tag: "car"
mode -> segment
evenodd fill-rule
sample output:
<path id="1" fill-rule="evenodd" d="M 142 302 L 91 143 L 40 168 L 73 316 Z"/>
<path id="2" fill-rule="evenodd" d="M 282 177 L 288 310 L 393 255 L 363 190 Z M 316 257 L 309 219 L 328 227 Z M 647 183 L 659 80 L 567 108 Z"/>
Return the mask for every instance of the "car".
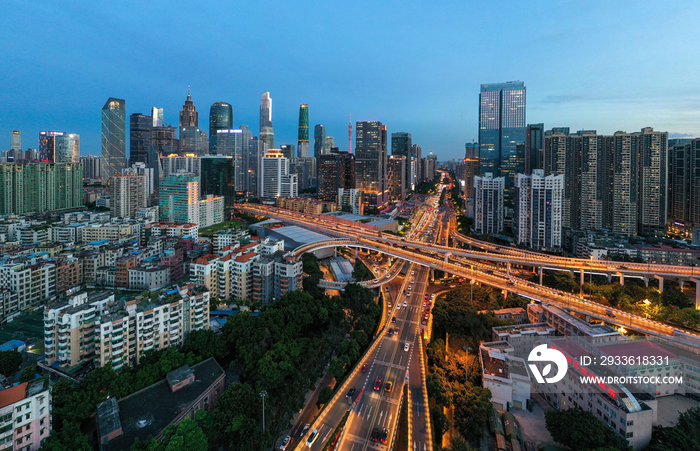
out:
<path id="1" fill-rule="evenodd" d="M 302 436 L 307 432 L 310 427 L 310 424 L 307 423 L 303 428 L 300 434 L 300 436 Z"/>
<path id="2" fill-rule="evenodd" d="M 407 305 L 407 301 L 404 301 L 403 306 L 406 307 Z"/>
<path id="3" fill-rule="evenodd" d="M 362 365 L 361 370 L 362 373 L 366 372 L 369 366 L 367 363 L 366 363 Z"/>
<path id="4" fill-rule="evenodd" d="M 400 310 L 401 304 L 397 304 L 396 309 L 396 310 Z"/>
<path id="5" fill-rule="evenodd" d="M 410 343 L 405 343 L 404 350 L 404 351 L 408 351 L 410 346 Z"/>
<path id="6" fill-rule="evenodd" d="M 318 437 L 319 433 L 318 429 L 314 429 L 310 435 L 309 436 L 306 442 L 306 446 L 310 449 Z"/>
<path id="7" fill-rule="evenodd" d="M 392 323 L 396 323 L 396 317 L 392 317 L 391 321 Z"/>
<path id="8" fill-rule="evenodd" d="M 608 317 L 616 318 L 616 315 L 610 310 L 606 310 L 606 315 L 610 316 Z"/>
<path id="9" fill-rule="evenodd" d="M 386 428 L 384 428 L 381 434 L 380 440 L 382 443 L 386 443 L 388 438 L 389 432 L 390 431 Z"/>
<path id="10" fill-rule="evenodd" d="M 390 328 L 388 331 L 388 335 L 391 336 L 392 336 L 394 332 L 393 328 Z"/>
<path id="11" fill-rule="evenodd" d="M 381 379 L 377 379 L 374 386 L 374 390 L 379 391 L 381 387 L 382 381 Z"/>
<path id="12" fill-rule="evenodd" d="M 356 390 L 355 387 L 351 387 L 348 391 L 346 396 L 348 397 L 352 397 L 355 393 Z"/>
<path id="13" fill-rule="evenodd" d="M 371 433 L 370 437 L 370 441 L 375 442 L 379 440 L 379 438 L 380 432 L 378 428 L 374 428 Z"/>
<path id="14" fill-rule="evenodd" d="M 411 275 L 414 275 L 415 273 L 415 271 L 411 271 Z"/>
<path id="15" fill-rule="evenodd" d="M 387 274 L 386 277 L 387 279 L 391 277 L 390 274 Z"/>
<path id="16" fill-rule="evenodd" d="M 279 450 L 286 450 L 289 445 L 290 445 L 291 441 L 291 435 L 290 437 L 289 435 L 285 437 L 282 443 L 279 448 Z"/>
<path id="17" fill-rule="evenodd" d="M 387 306 L 388 309 L 391 309 L 392 308 L 392 304 L 390 303 L 388 303 Z"/>
<path id="18" fill-rule="evenodd" d="M 373 282 L 373 283 L 377 283 L 378 281 L 378 279 L 374 279 Z"/>
<path id="19" fill-rule="evenodd" d="M 513 280 L 509 280 L 508 279 L 507 284 L 511 285 L 515 285 L 515 282 Z"/>
<path id="20" fill-rule="evenodd" d="M 393 383 L 389 381 L 390 382 L 386 382 L 384 391 L 387 392 L 391 392 L 392 386 L 393 388 Z"/>

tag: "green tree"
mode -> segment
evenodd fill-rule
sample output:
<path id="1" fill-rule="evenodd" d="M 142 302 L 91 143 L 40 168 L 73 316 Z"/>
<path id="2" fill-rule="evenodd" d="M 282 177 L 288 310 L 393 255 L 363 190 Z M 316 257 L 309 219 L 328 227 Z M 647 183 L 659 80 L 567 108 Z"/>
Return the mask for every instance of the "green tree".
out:
<path id="1" fill-rule="evenodd" d="M 438 438 L 438 442 L 441 442 L 442 435 L 450 428 L 450 424 L 442 406 L 435 405 L 430 408 L 430 412 L 432 424 L 435 429 L 435 433 L 437 438 Z"/>
<path id="2" fill-rule="evenodd" d="M 47 440 L 41 448 L 42 451 L 94 451 L 88 441 L 88 437 L 80 431 L 79 423 L 71 422 L 64 422 L 59 429 L 54 428 Z"/>
<path id="3" fill-rule="evenodd" d="M 437 403 L 445 407 L 450 407 L 452 404 L 452 395 L 450 386 L 439 373 L 431 372 L 426 376 L 426 384 L 428 393 L 430 397 L 434 398 Z"/>
<path id="4" fill-rule="evenodd" d="M 625 438 L 617 435 L 615 431 L 596 419 L 592 413 L 576 409 L 566 409 L 564 410 L 549 410 L 545 415 L 546 427 L 555 441 L 576 451 L 584 451 L 604 447 L 611 447 L 623 451 L 632 450 Z"/>
<path id="5" fill-rule="evenodd" d="M 482 429 L 488 418 L 488 415 L 492 407 L 491 402 L 491 391 L 478 386 L 463 385 L 453 394 L 454 416 L 455 425 L 462 435 L 468 440 L 477 439 L 482 436 Z"/>
<path id="6" fill-rule="evenodd" d="M 223 356 L 226 350 L 225 343 L 223 336 L 216 334 L 211 329 L 203 329 L 190 332 L 183 346 L 183 353 L 192 353 L 197 356 L 206 359 L 210 357 L 214 357 L 219 358 Z"/>
<path id="7" fill-rule="evenodd" d="M 571 272 L 565 271 L 545 271 L 543 278 L 543 285 L 548 287 L 567 292 L 573 292 L 579 289 L 578 283 Z"/>
<path id="8" fill-rule="evenodd" d="M 31 366 L 26 367 L 21 371 L 19 381 L 22 382 L 28 382 L 34 380 L 36 377 L 36 366 L 33 365 Z"/>
<path id="9" fill-rule="evenodd" d="M 316 405 L 319 408 L 323 405 L 330 401 L 332 399 L 334 392 L 332 387 L 328 386 L 326 386 L 320 391 Z"/>
<path id="10" fill-rule="evenodd" d="M 671 427 L 656 427 L 653 429 L 651 441 L 645 451 L 667 451 L 700 449 L 700 407 L 693 407 L 685 412 L 681 413 L 675 426 Z"/>
<path id="11" fill-rule="evenodd" d="M 687 293 L 683 292 L 679 287 L 675 286 L 670 286 L 665 288 L 661 296 L 662 303 L 666 306 L 670 306 L 682 309 L 685 308 L 694 307 L 694 302 L 691 301 Z"/>
<path id="12" fill-rule="evenodd" d="M 374 275 L 367 267 L 362 260 L 356 258 L 355 262 L 354 267 L 352 274 L 354 280 L 358 282 L 363 281 L 370 280 L 374 279 Z"/>
<path id="13" fill-rule="evenodd" d="M 0 351 L 0 372 L 5 376 L 10 376 L 14 374 L 18 371 L 23 359 L 20 353 L 14 350 L 12 351 Z"/>
<path id="14" fill-rule="evenodd" d="M 466 442 L 460 437 L 454 437 L 451 442 L 450 451 L 474 451 L 472 447 L 471 449 Z"/>

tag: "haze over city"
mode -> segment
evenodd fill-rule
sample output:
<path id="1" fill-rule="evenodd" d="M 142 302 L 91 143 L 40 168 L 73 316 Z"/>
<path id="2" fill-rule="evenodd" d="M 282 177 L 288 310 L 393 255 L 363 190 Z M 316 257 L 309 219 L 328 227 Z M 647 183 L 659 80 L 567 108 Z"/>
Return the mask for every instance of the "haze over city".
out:
<path id="1" fill-rule="evenodd" d="M 210 105 L 221 100 L 233 105 L 235 126 L 246 123 L 257 134 L 260 93 L 271 92 L 276 143 L 296 143 L 299 103 L 309 103 L 309 125 L 324 123 L 340 148 L 347 148 L 347 121 L 381 120 L 390 132 L 409 131 L 426 154 L 432 151 L 442 160 L 464 156 L 464 143 L 478 140 L 478 85 L 520 79 L 527 87 L 527 122 L 612 133 L 618 130 L 637 131 L 646 125 L 669 133 L 670 137 L 697 136 L 699 87 L 692 78 L 697 71 L 694 43 L 687 38 L 700 9 L 698 2 L 649 3 L 640 8 L 639 2 L 591 2 L 582 7 L 573 2 L 500 3 L 464 2 L 307 2 L 209 3 L 197 5 L 188 2 L 96 4 L 92 2 L 64 3 L 5 1 L 0 36 L 4 49 L 0 120 L 1 149 L 8 148 L 11 129 L 23 132 L 23 148 L 37 147 L 39 130 L 58 130 L 81 135 L 81 154 L 100 155 L 100 110 L 109 96 L 126 99 L 127 115 L 137 112 L 148 114 L 152 106 L 164 107 L 166 123 L 177 125 L 179 110 L 191 84 L 193 102 L 206 121 Z"/>

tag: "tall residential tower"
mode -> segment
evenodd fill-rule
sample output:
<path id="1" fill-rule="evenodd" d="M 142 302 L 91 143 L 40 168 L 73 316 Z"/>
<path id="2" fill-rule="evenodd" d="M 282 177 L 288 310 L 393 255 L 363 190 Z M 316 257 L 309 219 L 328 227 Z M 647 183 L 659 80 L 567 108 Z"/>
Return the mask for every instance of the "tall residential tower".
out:
<path id="1" fill-rule="evenodd" d="M 101 136 L 102 158 L 103 166 L 102 175 L 105 180 L 109 180 L 113 176 L 120 174 L 126 163 L 126 131 L 125 100 L 110 97 L 103 107 L 101 117 L 102 131 Z"/>

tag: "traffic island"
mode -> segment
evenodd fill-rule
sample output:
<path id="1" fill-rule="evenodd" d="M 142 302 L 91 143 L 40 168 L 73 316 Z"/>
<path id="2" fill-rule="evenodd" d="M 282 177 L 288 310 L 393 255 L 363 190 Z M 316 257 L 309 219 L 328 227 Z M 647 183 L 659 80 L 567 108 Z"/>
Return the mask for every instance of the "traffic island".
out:
<path id="1" fill-rule="evenodd" d="M 349 416 L 350 410 L 348 410 L 343 417 L 334 431 L 332 435 L 324 446 L 323 451 L 334 451 L 338 443 L 343 430 Z"/>

